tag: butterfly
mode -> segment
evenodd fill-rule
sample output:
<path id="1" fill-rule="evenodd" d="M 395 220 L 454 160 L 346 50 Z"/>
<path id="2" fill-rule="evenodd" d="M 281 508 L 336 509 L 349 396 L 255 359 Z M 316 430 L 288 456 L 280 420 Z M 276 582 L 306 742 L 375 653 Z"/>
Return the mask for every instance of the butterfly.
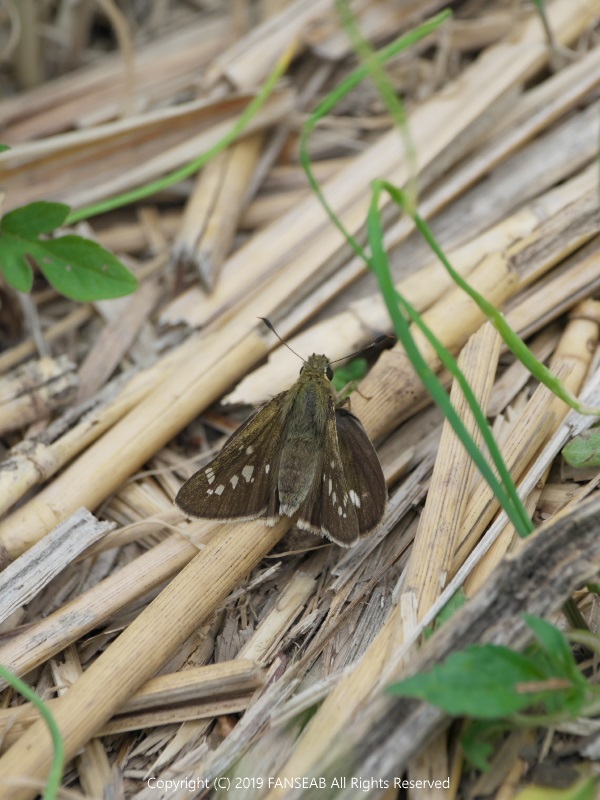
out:
<path id="1" fill-rule="evenodd" d="M 274 525 L 281 516 L 297 517 L 295 524 L 301 529 L 323 536 L 344 547 L 350 546 L 377 529 L 383 518 L 387 501 L 387 491 L 384 476 L 375 451 L 359 419 L 336 400 L 336 394 L 331 382 L 333 372 L 327 356 L 314 354 L 303 364 L 297 382 L 289 389 L 275 396 L 238 428 L 215 458 L 183 484 L 175 499 L 176 505 L 188 516 L 223 521 L 244 521 L 264 517 L 266 525 Z"/>

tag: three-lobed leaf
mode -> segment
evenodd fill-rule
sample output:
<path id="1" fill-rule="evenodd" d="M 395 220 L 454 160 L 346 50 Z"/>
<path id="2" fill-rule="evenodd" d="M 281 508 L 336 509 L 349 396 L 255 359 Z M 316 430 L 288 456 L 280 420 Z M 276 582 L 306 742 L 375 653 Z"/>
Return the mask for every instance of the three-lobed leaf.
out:
<path id="1" fill-rule="evenodd" d="M 33 259 L 47 279 L 57 291 L 77 301 L 85 302 L 118 297 L 132 293 L 138 286 L 136 278 L 116 257 L 95 242 L 75 235 L 68 235 L 51 239 L 38 239 L 40 235 L 49 233 L 64 223 L 70 211 L 69 207 L 63 204 L 40 201 L 14 210 L 3 217 L 0 223 L 0 268 L 9 284 L 18 291 L 30 292 L 33 281 L 33 272 L 28 259 Z"/>

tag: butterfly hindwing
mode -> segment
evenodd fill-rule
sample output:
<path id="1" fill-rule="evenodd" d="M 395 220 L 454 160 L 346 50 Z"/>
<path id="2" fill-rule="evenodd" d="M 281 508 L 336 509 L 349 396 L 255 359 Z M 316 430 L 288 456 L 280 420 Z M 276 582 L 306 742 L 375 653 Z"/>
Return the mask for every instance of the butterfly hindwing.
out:
<path id="1" fill-rule="evenodd" d="M 336 424 L 338 440 L 349 497 L 355 511 L 358 523 L 358 535 L 362 538 L 378 527 L 383 517 L 387 502 L 387 490 L 384 476 L 376 452 L 361 423 L 357 417 L 344 408 L 336 408 Z"/>
<path id="2" fill-rule="evenodd" d="M 280 421 L 285 412 L 284 399 L 287 391 L 276 396 L 244 423 L 227 441 L 218 455 L 207 465 L 194 474 L 180 489 L 175 499 L 176 505 L 189 516 L 225 521 L 230 520 L 242 521 L 260 517 L 278 508 L 277 492 L 278 454 L 281 449 L 277 431 L 283 432 L 285 426 Z"/>
<path id="3" fill-rule="evenodd" d="M 351 500 L 351 493 L 347 483 L 339 444 L 337 426 L 337 414 L 332 403 L 331 413 L 326 425 L 321 467 L 315 479 L 315 484 L 302 508 L 298 522 L 298 527 L 328 538 L 340 545 L 347 547 L 357 542 L 359 537 L 359 524 L 355 508 Z"/>

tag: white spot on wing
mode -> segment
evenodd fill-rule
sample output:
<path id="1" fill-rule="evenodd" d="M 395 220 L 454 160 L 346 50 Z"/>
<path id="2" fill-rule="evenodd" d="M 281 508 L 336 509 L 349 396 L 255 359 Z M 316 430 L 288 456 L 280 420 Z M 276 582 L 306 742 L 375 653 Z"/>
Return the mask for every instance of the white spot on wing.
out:
<path id="1" fill-rule="evenodd" d="M 212 489 L 208 489 L 207 492 L 208 495 L 212 495 L 214 493 Z"/>
<path id="2" fill-rule="evenodd" d="M 338 506 L 338 513 L 341 517 L 342 516 L 343 510 L 341 506 Z"/>
<path id="3" fill-rule="evenodd" d="M 336 492 L 333 492 L 332 497 L 332 502 L 335 504 L 337 501 L 337 497 Z"/>
<path id="4" fill-rule="evenodd" d="M 330 478 L 328 483 L 329 491 L 329 495 L 333 494 L 332 493 L 332 479 Z M 335 500 L 334 501 L 335 503 Z"/>
<path id="5" fill-rule="evenodd" d="M 331 468 L 335 468 L 335 462 L 333 459 L 330 464 Z"/>
<path id="6" fill-rule="evenodd" d="M 233 489 L 235 489 L 239 481 L 239 476 L 237 475 L 235 475 L 230 478 L 230 482 L 232 486 Z"/>
<path id="7" fill-rule="evenodd" d="M 210 485 L 214 482 L 215 478 L 214 472 L 211 468 L 207 468 L 205 473 L 209 484 Z"/>
<path id="8" fill-rule="evenodd" d="M 248 446 L 245 451 L 247 455 L 249 455 L 253 454 L 254 450 L 255 449 L 251 446 Z"/>
<path id="9" fill-rule="evenodd" d="M 222 494 L 225 488 L 226 487 L 222 484 L 221 484 L 217 486 L 215 490 L 214 489 L 215 494 L 220 495 Z"/>
<path id="10" fill-rule="evenodd" d="M 265 464 L 265 473 L 268 474 L 270 470 L 270 464 Z"/>
<path id="11" fill-rule="evenodd" d="M 361 507 L 361 503 L 360 499 L 358 495 L 355 491 L 351 489 L 349 493 L 350 498 L 355 506 L 359 509 Z"/>
<path id="12" fill-rule="evenodd" d="M 250 465 L 248 465 L 243 468 L 242 472 L 242 476 L 245 478 L 246 482 L 250 482 L 254 470 L 254 466 Z"/>

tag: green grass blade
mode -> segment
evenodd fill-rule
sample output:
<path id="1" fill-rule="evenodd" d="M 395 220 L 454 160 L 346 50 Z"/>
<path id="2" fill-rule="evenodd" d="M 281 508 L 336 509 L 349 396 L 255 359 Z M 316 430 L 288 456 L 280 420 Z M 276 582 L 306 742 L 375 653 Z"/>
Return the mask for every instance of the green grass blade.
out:
<path id="1" fill-rule="evenodd" d="M 64 764 L 64 743 L 56 722 L 48 707 L 30 686 L 2 665 L 0 665 L 0 677 L 36 707 L 47 724 L 53 744 L 53 757 L 50 771 L 42 800 L 55 800 L 58 795 Z"/>

